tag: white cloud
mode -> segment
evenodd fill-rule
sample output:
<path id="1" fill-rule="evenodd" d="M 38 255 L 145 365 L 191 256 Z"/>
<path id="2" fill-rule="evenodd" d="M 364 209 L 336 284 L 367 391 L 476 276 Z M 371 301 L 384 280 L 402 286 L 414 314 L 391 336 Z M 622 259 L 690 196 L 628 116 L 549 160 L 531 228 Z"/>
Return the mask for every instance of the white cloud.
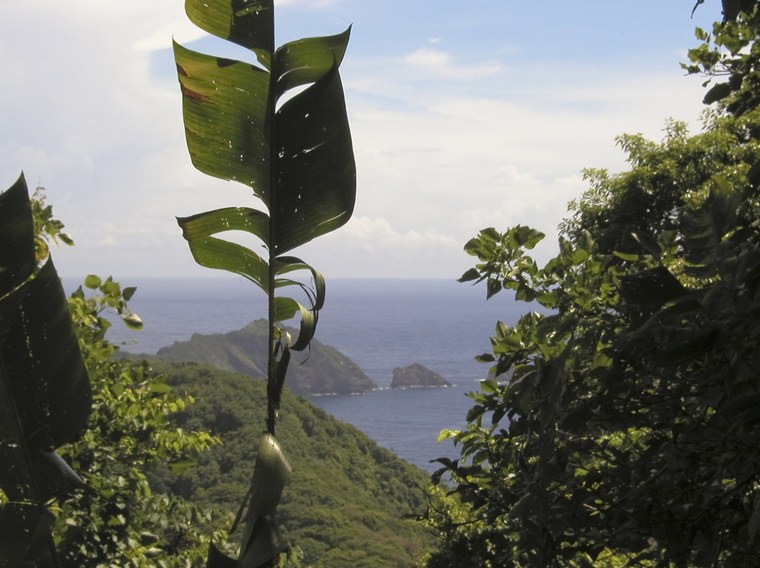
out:
<path id="1" fill-rule="evenodd" d="M 422 47 L 403 58 L 404 63 L 415 69 L 443 78 L 463 81 L 470 80 L 497 74 L 502 70 L 502 66 L 497 62 L 491 61 L 479 62 L 472 64 L 457 63 L 452 60 L 451 55 L 447 52 L 427 47 Z"/>
<path id="2" fill-rule="evenodd" d="M 412 229 L 402 232 L 397 231 L 387 219 L 375 217 L 354 216 L 342 230 L 346 238 L 354 241 L 366 249 L 381 250 L 388 246 L 394 247 L 399 246 L 410 248 L 425 249 L 431 247 L 446 246 L 444 247 L 454 246 L 458 244 L 451 236 L 432 232 L 422 232 Z"/>
<path id="3" fill-rule="evenodd" d="M 624 168 L 623 154 L 613 145 L 616 134 L 634 131 L 658 138 L 665 119 L 671 115 L 694 122 L 701 106 L 698 82 L 682 78 L 675 64 L 671 73 L 588 66 L 583 68 L 518 60 L 484 61 L 461 49 L 443 51 L 450 39 L 433 40 L 407 56 L 384 56 L 380 46 L 372 59 L 349 55 L 342 69 L 358 167 L 358 189 L 355 216 L 345 227 L 304 247 L 303 257 L 327 273 L 344 276 L 458 276 L 471 263 L 460 247 L 482 227 L 529 224 L 551 234 L 564 214 L 566 204 L 584 188 L 578 172 L 586 166 Z M 56 255 L 58 269 L 67 274 L 94 272 L 133 275 L 207 273 L 194 264 L 173 217 L 252 201 L 247 187 L 206 177 L 193 169 L 184 144 L 180 97 L 168 48 L 172 36 L 185 43 L 200 33 L 185 17 L 182 0 L 155 2 L 135 0 L 117 5 L 99 0 L 82 0 L 64 5 L 58 0 L 29 2 L 4 2 L 0 10 L 0 65 L 6 79 L 0 94 L 0 186 L 8 187 L 23 168 L 32 187 L 39 181 L 48 188 L 49 201 L 78 243 L 75 248 Z M 278 5 L 309 8 L 304 0 L 292 0 Z"/>

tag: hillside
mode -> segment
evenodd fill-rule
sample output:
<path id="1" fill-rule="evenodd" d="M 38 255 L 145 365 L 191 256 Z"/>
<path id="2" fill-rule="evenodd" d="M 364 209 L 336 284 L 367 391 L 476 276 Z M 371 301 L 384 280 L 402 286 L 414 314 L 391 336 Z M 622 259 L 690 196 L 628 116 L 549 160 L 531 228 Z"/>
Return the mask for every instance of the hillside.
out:
<path id="1" fill-rule="evenodd" d="M 219 368 L 234 371 L 256 378 L 266 377 L 267 343 L 268 332 L 266 320 L 256 320 L 241 330 L 220 334 L 205 335 L 193 334 L 190 340 L 175 343 L 158 351 L 157 356 L 168 361 L 190 361 L 209 364 Z M 288 370 L 287 384 L 295 393 L 305 395 L 328 394 L 350 394 L 367 392 L 378 388 L 355 363 L 332 347 L 313 339 L 306 355 L 295 354 Z"/>
<path id="2" fill-rule="evenodd" d="M 431 549 L 432 537 L 412 518 L 427 505 L 422 489 L 430 480 L 424 472 L 404 462 L 353 427 L 339 421 L 286 389 L 277 435 L 295 467 L 278 512 L 286 538 L 304 551 L 304 566 L 331 568 L 394 568 L 415 566 L 418 558 Z M 153 481 L 157 490 L 170 491 L 204 505 L 219 506 L 236 511 L 251 476 L 257 442 L 264 425 L 266 404 L 265 384 L 242 375 L 192 363 L 154 362 L 154 369 L 167 375 L 167 382 L 177 390 L 192 394 L 197 402 L 180 415 L 179 425 L 197 429 L 207 429 L 222 439 L 223 444 L 202 455 L 197 465 L 177 479 L 166 470 L 153 473 Z"/>

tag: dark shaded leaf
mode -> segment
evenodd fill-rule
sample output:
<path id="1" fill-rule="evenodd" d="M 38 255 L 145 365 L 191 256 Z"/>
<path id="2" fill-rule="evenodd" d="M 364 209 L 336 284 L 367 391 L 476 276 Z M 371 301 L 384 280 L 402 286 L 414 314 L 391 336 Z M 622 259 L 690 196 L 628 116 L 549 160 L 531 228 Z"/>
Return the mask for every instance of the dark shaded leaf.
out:
<path id="1" fill-rule="evenodd" d="M 77 439 L 85 426 L 91 405 L 91 389 L 67 309 L 65 295 L 50 258 L 38 272 L 22 286 L 0 300 L 0 319 L 7 332 L 0 340 L 0 355 L 4 362 L 23 429 L 32 450 L 47 450 Z"/>
<path id="2" fill-rule="evenodd" d="M 732 91 L 731 87 L 728 82 L 723 83 L 718 83 L 716 84 L 708 90 L 703 99 L 703 103 L 708 105 L 716 102 L 721 100 L 730 95 Z"/>
<path id="3" fill-rule="evenodd" d="M 679 281 L 663 266 L 647 269 L 621 278 L 620 293 L 627 303 L 634 305 L 660 306 L 684 296 L 688 292 Z"/>
<path id="4" fill-rule="evenodd" d="M 274 233 L 273 252 L 279 255 L 346 224 L 353 211 L 356 189 L 356 171 L 343 91 L 336 66 L 325 77 L 283 105 L 277 114 L 274 147 L 277 152 L 276 202 L 271 203 Z"/>
<path id="5" fill-rule="evenodd" d="M 22 173 L 17 181 L 8 189 L 0 194 L 0 261 L 0 297 L 20 284 L 30 276 L 35 267 L 34 244 L 34 228 L 26 181 Z"/>
<path id="6" fill-rule="evenodd" d="M 458 280 L 458 282 L 467 282 L 477 280 L 481 277 L 480 273 L 481 272 L 474 268 L 471 268 L 462 275 Z"/>
<path id="7" fill-rule="evenodd" d="M 33 566 L 41 568 L 55 567 L 49 552 L 48 540 L 54 519 L 53 515 L 45 508 L 37 505 L 8 503 L 0 506 L 0 568 L 16 568 L 20 566 Z"/>

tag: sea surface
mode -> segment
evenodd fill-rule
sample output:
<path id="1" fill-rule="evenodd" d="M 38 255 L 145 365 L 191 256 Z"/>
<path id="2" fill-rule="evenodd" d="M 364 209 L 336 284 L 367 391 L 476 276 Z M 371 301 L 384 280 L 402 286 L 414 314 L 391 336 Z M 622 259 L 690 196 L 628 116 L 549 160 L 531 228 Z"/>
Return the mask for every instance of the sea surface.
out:
<path id="1" fill-rule="evenodd" d="M 506 291 L 486 301 L 485 287 L 459 283 L 454 280 L 410 279 L 334 279 L 327 282 L 327 300 L 320 317 L 315 339 L 334 347 L 356 362 L 381 389 L 364 395 L 326 396 L 313 397 L 312 402 L 342 420 L 354 425 L 405 460 L 429 471 L 438 467 L 430 461 L 440 457 L 455 457 L 456 451 L 449 442 L 436 443 L 441 429 L 464 427 L 466 414 L 472 403 L 465 393 L 478 390 L 480 380 L 487 376 L 488 366 L 473 360 L 476 355 L 490 351 L 489 337 L 493 334 L 497 320 L 512 324 L 531 307 L 517 302 Z M 138 290 L 130 302 L 130 308 L 144 320 L 144 330 L 135 333 L 115 324 L 108 334 L 111 340 L 121 344 L 124 350 L 135 353 L 154 354 L 161 347 L 189 339 L 193 333 L 223 333 L 239 329 L 266 314 L 266 298 L 255 286 L 240 277 L 186 279 L 121 279 L 122 286 L 137 286 Z M 449 388 L 390 390 L 393 368 L 407 366 L 417 362 L 441 375 L 455 386 Z"/>

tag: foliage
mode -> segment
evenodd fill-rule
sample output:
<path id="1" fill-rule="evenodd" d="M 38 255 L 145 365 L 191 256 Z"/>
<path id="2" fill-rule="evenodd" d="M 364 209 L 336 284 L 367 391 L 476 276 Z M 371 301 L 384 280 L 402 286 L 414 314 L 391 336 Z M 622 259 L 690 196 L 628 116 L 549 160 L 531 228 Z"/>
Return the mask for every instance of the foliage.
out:
<path id="1" fill-rule="evenodd" d="M 219 442 L 208 433 L 177 428 L 170 419 L 195 402 L 191 396 L 179 396 L 143 363 L 113 358 L 117 348 L 104 337 L 111 324 L 105 316 L 107 311 L 117 312 L 125 321 L 136 325 L 136 316 L 129 311 L 125 301 L 135 292 L 133 288 L 123 288 L 115 281 L 91 275 L 69 298 L 69 309 L 75 322 L 94 390 L 93 412 L 83 437 L 62 450 L 62 455 L 82 473 L 88 486 L 60 507 L 56 529 L 61 553 L 68 566 L 116 565 L 142 567 L 199 565 L 205 556 L 209 541 L 210 526 L 230 516 L 212 509 L 204 509 L 182 499 L 152 490 L 147 473 L 158 464 L 165 464 L 179 473 L 194 465 L 194 456 Z"/>
<path id="2" fill-rule="evenodd" d="M 283 395 L 283 412 L 278 434 L 293 463 L 293 476 L 283 493 L 278 513 L 284 531 L 295 550 L 301 549 L 303 566 L 332 568 L 381 567 L 394 568 L 415 566 L 418 559 L 432 549 L 432 537 L 414 520 L 427 504 L 422 488 L 428 483 L 428 476 L 381 447 L 355 428 L 339 421 L 312 404 L 286 390 Z M 266 390 L 264 382 L 205 365 L 152 361 L 152 365 L 175 390 L 189 391 L 197 402 L 176 416 L 178 425 L 189 430 L 208 430 L 221 439 L 222 444 L 199 456 L 197 466 L 177 475 L 165 468 L 149 473 L 157 491 L 172 493 L 206 507 L 222 507 L 232 510 L 246 492 L 250 479 L 250 464 L 255 458 L 260 424 L 265 415 Z"/>
<path id="3" fill-rule="evenodd" d="M 0 236 L 4 245 L 0 254 L 0 451 L 3 467 L 0 471 L 0 487 L 4 496 L 0 509 L 0 555 L 3 565 L 59 566 L 59 562 L 51 535 L 52 515 L 49 508 L 53 501 L 67 496 L 83 482 L 55 450 L 79 438 L 90 413 L 92 395 L 86 371 L 66 306 L 65 296 L 51 258 L 38 258 L 40 251 L 35 245 L 35 227 L 26 182 L 22 174 L 14 185 L 0 195 Z"/>
<path id="4" fill-rule="evenodd" d="M 253 64 L 200 54 L 175 44 L 174 51 L 183 99 L 183 111 L 187 144 L 194 166 L 208 175 L 247 184 L 266 208 L 267 212 L 246 207 L 231 207 L 178 219 L 195 260 L 201 265 L 240 274 L 255 283 L 268 297 L 267 429 L 261 440 L 253 478 L 237 519 L 245 523 L 245 533 L 237 562 L 211 547 L 209 566 L 259 566 L 268 564 L 283 546 L 274 516 L 279 496 L 291 467 L 274 434 L 290 352 L 305 350 L 314 334 L 325 291 L 323 276 L 302 260 L 285 253 L 343 225 L 352 215 L 356 191 L 355 167 L 342 87 L 338 71 L 350 33 L 293 41 L 275 50 L 273 0 L 230 2 L 226 0 L 186 0 L 187 17 L 206 32 L 251 50 L 258 63 Z M 267 258 L 240 244 L 215 236 L 230 231 L 244 231 L 262 243 Z M 300 316 L 300 330 L 294 338 L 277 323 Z M 285 288 L 296 289 L 301 299 L 275 294 Z M 293 278 L 293 272 L 311 275 L 311 286 Z M 306 87 L 285 101 L 281 98 L 296 87 Z"/>
<path id="5" fill-rule="evenodd" d="M 56 244 L 62 243 L 72 247 L 74 243 L 70 235 L 63 230 L 64 226 L 62 222 L 54 217 L 52 211 L 52 206 L 46 203 L 45 188 L 37 185 L 30 200 L 31 212 L 34 225 L 33 229 L 35 237 L 35 255 L 38 261 L 46 259 L 49 255 L 49 242 Z"/>
<path id="6" fill-rule="evenodd" d="M 210 528 L 230 515 L 193 505 L 178 497 L 154 492 L 145 473 L 157 463 L 167 464 L 178 472 L 186 470 L 198 453 L 218 442 L 208 434 L 176 428 L 169 419 L 193 403 L 192 397 L 177 395 L 142 363 L 113 360 L 117 348 L 105 338 L 111 324 L 106 312 L 116 313 L 131 328 L 140 329 L 141 320 L 129 310 L 127 303 L 135 292 L 134 288 L 123 288 L 111 278 L 103 279 L 91 274 L 66 302 L 61 288 L 60 297 L 71 324 L 73 345 L 61 344 L 64 348 L 82 356 L 89 376 L 92 406 L 85 429 L 78 438 L 60 447 L 56 468 L 77 471 L 85 482 L 69 473 L 68 478 L 76 482 L 75 487 L 59 486 L 54 489 L 66 489 L 44 500 L 50 511 L 48 515 L 54 538 L 50 547 L 37 546 L 35 550 L 48 551 L 56 566 L 130 566 L 141 567 L 198 565 L 205 555 Z M 38 188 L 25 206 L 26 216 L 16 210 L 2 225 L 8 232 L 18 221 L 26 227 L 28 256 L 38 263 L 47 263 L 50 242 L 73 244 L 63 231 L 64 225 L 52 215 L 52 206 L 46 205 L 42 188 Z M 44 353 L 56 352 L 52 332 L 48 329 Z M 11 526 L 6 523 L 3 529 L 3 545 L 8 544 Z M 6 550 L 2 561 L 16 567 L 14 559 Z M 71 424 L 57 429 L 65 433 L 78 423 L 69 417 Z M 37 566 L 43 566 L 44 559 L 30 559 Z M 35 396 L 33 404 L 40 404 L 42 398 Z M 14 498 L 16 488 L 4 498 Z M 2 431 L 5 436 L 9 430 L 4 424 Z M 2 265 L 9 266 L 7 254 Z"/>
<path id="7" fill-rule="evenodd" d="M 591 188 L 571 206 L 572 215 L 561 226 L 558 254 L 541 268 L 527 253 L 543 235 L 522 226 L 502 232 L 487 228 L 464 247 L 479 263 L 461 279 L 486 282 L 489 297 L 505 289 L 542 310 L 525 314 L 514 326 L 497 323 L 491 351 L 479 358 L 493 364 L 493 374 L 474 394 L 466 429 L 441 433 L 461 446 L 460 461 L 443 460 L 435 481 L 453 483 L 452 494 L 442 496 L 428 512 L 428 522 L 442 534 L 442 546 L 428 566 L 747 566 L 760 564 L 760 436 L 757 344 L 760 327 L 760 110 L 736 107 L 733 114 L 712 113 L 702 134 L 690 137 L 681 123 L 669 123 L 661 144 L 628 134 L 618 140 L 628 155 L 630 170 L 614 176 L 600 169 L 585 172 Z"/>
<path id="8" fill-rule="evenodd" d="M 727 77 L 727 80 L 715 83 L 705 95 L 704 103 L 709 104 L 720 101 L 729 113 L 741 114 L 758 106 L 760 102 L 760 45 L 756 42 L 760 31 L 760 2 L 756 0 L 723 0 L 723 21 L 714 23 L 711 31 L 696 28 L 696 37 L 702 43 L 697 47 L 689 51 L 689 64 L 681 65 L 690 73 L 701 73 L 708 76 L 707 86 L 715 77 Z M 698 0 L 695 9 L 705 1 Z"/>

